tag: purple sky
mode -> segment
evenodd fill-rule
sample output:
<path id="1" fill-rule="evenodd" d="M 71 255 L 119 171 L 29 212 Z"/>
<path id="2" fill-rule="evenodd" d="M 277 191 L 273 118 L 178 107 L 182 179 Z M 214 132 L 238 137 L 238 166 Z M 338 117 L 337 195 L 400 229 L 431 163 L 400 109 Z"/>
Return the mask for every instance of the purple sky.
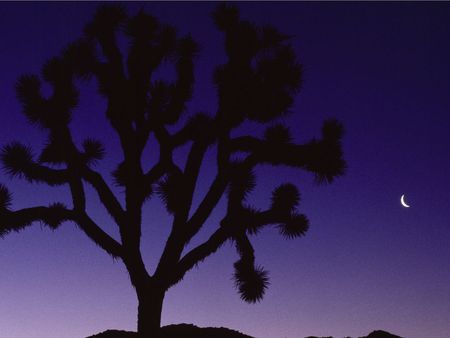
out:
<path id="1" fill-rule="evenodd" d="M 295 113 L 286 119 L 299 143 L 320 136 L 321 121 L 335 116 L 345 125 L 344 151 L 348 166 L 347 174 L 331 185 L 315 185 L 311 175 L 285 168 L 262 168 L 258 172 L 258 186 L 250 200 L 262 208 L 269 205 L 270 191 L 278 184 L 290 181 L 297 184 L 302 194 L 301 210 L 310 218 L 311 227 L 305 238 L 286 241 L 272 228 L 253 239 L 257 262 L 270 271 L 271 284 L 262 303 L 250 305 L 240 300 L 232 282 L 233 262 L 238 258 L 231 243 L 189 273 L 183 281 L 168 291 L 163 312 L 163 324 L 187 322 L 202 326 L 226 326 L 260 338 L 295 338 L 309 335 L 362 336 L 375 329 L 385 329 L 401 336 L 446 338 L 450 331 L 450 90 L 450 3 L 240 3 L 241 16 L 257 23 L 269 23 L 294 36 L 293 44 L 305 69 L 304 84 L 293 109 Z M 83 233 L 69 223 L 54 232 L 37 224 L 20 233 L 10 234 L 0 241 L 0 336 L 7 338 L 81 338 L 110 328 L 136 330 L 136 298 L 122 263 L 114 261 L 87 239 Z M 26 123 L 14 93 L 15 80 L 23 73 L 36 73 L 48 58 L 57 54 L 66 44 L 80 36 L 84 24 L 91 18 L 96 6 L 92 3 L 0 3 L 0 115 L 0 146 L 16 139 L 40 147 L 45 141 L 44 134 Z M 216 3 L 134 3 L 126 5 L 133 14 L 142 6 L 162 21 L 174 25 L 182 33 L 190 33 L 201 45 L 194 98 L 188 108 L 193 111 L 215 112 L 215 91 L 211 83 L 212 67 L 224 61 L 222 37 L 213 27 L 210 15 Z M 107 173 L 117 162 L 116 142 L 102 115 L 103 102 L 94 93 L 92 84 L 83 90 L 79 109 L 74 115 L 73 128 L 77 137 L 94 136 L 105 141 L 108 157 L 97 167 Z M 144 254 L 148 268 L 152 272 L 169 230 L 169 217 L 156 197 L 145 211 Z M 67 187 L 53 189 L 9 179 L 1 173 L 0 182 L 6 183 L 14 195 L 13 207 L 18 208 L 59 200 L 68 201 Z M 112 222 L 92 195 L 89 199 L 93 216 L 113 235 L 117 234 Z M 220 206 L 194 244 L 209 234 L 223 210 Z M 199 185 L 200 193 L 211 179 L 212 167 L 206 162 Z M 409 209 L 402 208 L 399 199 L 403 193 L 411 205 Z M 257 127 L 248 125 L 248 131 L 260 132 Z"/>

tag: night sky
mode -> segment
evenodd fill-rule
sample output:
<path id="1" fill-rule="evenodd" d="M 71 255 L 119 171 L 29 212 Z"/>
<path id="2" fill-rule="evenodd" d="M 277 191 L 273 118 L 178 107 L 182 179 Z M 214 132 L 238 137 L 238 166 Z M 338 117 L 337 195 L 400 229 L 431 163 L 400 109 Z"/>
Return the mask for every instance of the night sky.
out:
<path id="1" fill-rule="evenodd" d="M 320 135 L 322 120 L 335 116 L 345 126 L 343 148 L 348 167 L 346 174 L 330 185 L 318 185 L 311 174 L 287 168 L 260 167 L 257 173 L 257 187 L 249 200 L 263 209 L 270 204 L 270 193 L 279 183 L 294 182 L 302 193 L 301 211 L 310 218 L 311 228 L 304 238 L 287 241 L 272 227 L 253 238 L 257 262 L 270 271 L 271 284 L 262 302 L 253 305 L 242 302 L 232 284 L 233 263 L 238 257 L 231 242 L 187 274 L 184 280 L 167 292 L 161 324 L 193 323 L 199 326 L 229 327 L 259 338 L 303 337 L 308 335 L 361 336 L 379 328 L 406 337 L 450 337 L 450 3 L 238 3 L 242 17 L 259 24 L 268 23 L 293 36 L 293 45 L 305 70 L 303 87 L 289 117 L 283 119 L 291 128 L 297 142 L 305 142 Z M 0 241 L 0 338 L 69 338 L 82 337 L 112 328 L 135 330 L 137 301 L 124 266 L 97 247 L 70 222 L 55 231 L 35 225 L 19 233 L 10 234 Z M 92 17 L 96 3 L 0 3 L 0 115 L 0 146 L 17 139 L 39 150 L 46 140 L 43 132 L 27 124 L 14 92 L 15 81 L 22 73 L 38 73 L 43 63 L 80 35 L 83 27 Z M 216 3 L 126 3 L 131 15 L 142 7 L 162 21 L 177 27 L 181 34 L 191 33 L 202 48 L 196 62 L 196 83 L 189 111 L 216 112 L 216 93 L 211 80 L 214 67 L 225 61 L 222 35 L 214 28 L 210 14 Z M 74 114 L 72 125 L 77 140 L 92 136 L 104 141 L 108 155 L 96 168 L 107 174 L 119 161 L 118 143 L 103 116 L 104 102 L 95 93 L 95 82 L 82 85 L 80 106 Z M 143 218 L 149 226 L 144 229 L 143 252 L 149 270 L 153 271 L 169 230 L 170 218 L 156 196 L 147 205 Z M 14 193 L 13 208 L 21 208 L 56 201 L 70 202 L 68 187 L 49 188 L 11 179 L 1 173 L 0 180 Z M 117 235 L 115 225 L 91 193 L 88 199 L 92 215 L 113 236 Z M 206 238 L 225 210 L 223 200 L 193 245 Z M 213 174 L 213 150 L 198 182 L 198 192 L 204 191 Z M 248 123 L 247 131 L 260 136 L 262 128 Z M 399 204 L 402 193 L 411 206 L 408 210 Z M 156 157 L 149 152 L 150 161 Z"/>

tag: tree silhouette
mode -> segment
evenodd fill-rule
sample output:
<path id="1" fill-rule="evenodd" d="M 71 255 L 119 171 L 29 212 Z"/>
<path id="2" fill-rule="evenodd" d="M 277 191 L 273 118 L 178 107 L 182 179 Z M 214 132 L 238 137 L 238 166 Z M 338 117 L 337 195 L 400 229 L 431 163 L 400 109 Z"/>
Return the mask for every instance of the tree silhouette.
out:
<path id="1" fill-rule="evenodd" d="M 46 98 L 41 94 L 41 79 L 35 75 L 24 75 L 18 81 L 16 89 L 25 115 L 31 123 L 48 132 L 48 140 L 37 159 L 30 148 L 16 142 L 3 146 L 1 157 L 5 171 L 11 176 L 51 186 L 69 185 L 73 203 L 71 207 L 59 203 L 16 210 L 11 210 L 11 195 L 5 186 L 0 186 L 0 235 L 20 230 L 39 220 L 54 230 L 67 220 L 75 223 L 89 238 L 110 255 L 123 261 L 138 297 L 138 332 L 147 337 L 155 337 L 159 329 L 164 296 L 167 290 L 181 280 L 190 269 L 218 250 L 224 242 L 233 240 L 240 258 L 234 265 L 235 286 L 244 302 L 260 301 L 268 285 L 268 273 L 256 263 L 250 237 L 269 225 L 278 227 L 280 234 L 288 239 L 304 235 L 308 228 L 308 219 L 296 210 L 301 195 L 293 184 L 282 184 L 273 191 L 270 209 L 260 210 L 245 201 L 255 185 L 254 168 L 261 164 L 290 166 L 312 172 L 319 182 L 329 182 L 343 173 L 345 165 L 341 149 L 342 127 L 336 120 L 324 122 L 321 140 L 314 139 L 305 144 L 294 144 L 287 127 L 277 122 L 278 118 L 287 114 L 301 85 L 302 69 L 295 56 L 289 37 L 269 26 L 259 27 L 240 19 L 236 7 L 221 5 L 212 13 L 216 27 L 224 33 L 227 63 L 216 67 L 214 81 L 218 95 L 218 108 L 213 116 L 202 113 L 193 114 L 182 126 L 180 119 L 191 96 L 194 79 L 194 59 L 199 48 L 190 36 L 179 37 L 175 30 L 142 11 L 130 18 L 119 6 L 101 6 L 85 29 L 83 37 L 71 44 L 57 57 L 50 59 L 42 68 L 42 79 L 52 86 L 52 94 Z M 104 147 L 95 139 L 87 139 L 79 145 L 74 142 L 70 127 L 71 115 L 78 102 L 78 84 L 91 77 L 98 81 L 98 92 L 107 100 L 106 119 L 114 129 L 120 142 L 123 159 L 112 174 L 117 185 L 123 188 L 125 199 L 123 206 L 100 172 L 95 171 L 94 164 L 104 156 Z M 148 272 L 143 261 L 140 248 L 143 205 L 155 195 L 160 197 L 173 218 L 171 230 L 158 264 L 152 274 Z M 92 186 L 119 229 L 120 240 L 111 237 L 86 212 L 85 184 Z M 207 149 L 213 147 L 216 155 L 217 171 L 214 179 L 196 208 L 192 206 L 198 176 Z M 203 226 L 223 195 L 227 200 L 226 215 L 209 238 L 183 255 L 184 248 Z M 232 132 L 246 121 L 255 121 L 267 127 L 263 138 L 250 135 L 233 137 Z M 143 153 L 152 134 L 159 144 L 159 160 L 145 171 Z M 176 71 L 176 79 L 172 82 L 152 79 L 154 72 L 164 62 L 172 62 Z M 184 145 L 190 146 L 185 164 L 177 164 L 172 157 L 173 151 Z M 129 41 L 126 56 L 117 42 L 117 34 L 124 34 Z M 169 132 L 169 126 L 178 127 L 177 132 Z M 236 153 L 245 154 L 242 159 L 236 160 Z"/>

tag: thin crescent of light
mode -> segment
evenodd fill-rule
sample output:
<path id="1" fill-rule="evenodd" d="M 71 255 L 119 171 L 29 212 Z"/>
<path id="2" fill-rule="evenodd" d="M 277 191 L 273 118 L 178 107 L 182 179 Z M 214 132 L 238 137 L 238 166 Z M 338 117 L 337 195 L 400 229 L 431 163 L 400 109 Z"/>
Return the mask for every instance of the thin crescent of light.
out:
<path id="1" fill-rule="evenodd" d="M 405 195 L 402 195 L 400 200 L 402 205 L 403 206 L 407 208 L 408 208 L 411 206 L 407 204 L 404 200 Z"/>

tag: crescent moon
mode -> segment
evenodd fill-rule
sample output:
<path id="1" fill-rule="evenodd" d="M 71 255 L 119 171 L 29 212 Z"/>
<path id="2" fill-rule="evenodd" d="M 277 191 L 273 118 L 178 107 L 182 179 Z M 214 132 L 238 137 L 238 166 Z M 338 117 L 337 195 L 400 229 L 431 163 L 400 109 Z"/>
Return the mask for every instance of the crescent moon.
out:
<path id="1" fill-rule="evenodd" d="M 403 207 L 408 208 L 411 206 L 407 204 L 404 199 L 405 195 L 402 195 L 400 201 Z"/>

